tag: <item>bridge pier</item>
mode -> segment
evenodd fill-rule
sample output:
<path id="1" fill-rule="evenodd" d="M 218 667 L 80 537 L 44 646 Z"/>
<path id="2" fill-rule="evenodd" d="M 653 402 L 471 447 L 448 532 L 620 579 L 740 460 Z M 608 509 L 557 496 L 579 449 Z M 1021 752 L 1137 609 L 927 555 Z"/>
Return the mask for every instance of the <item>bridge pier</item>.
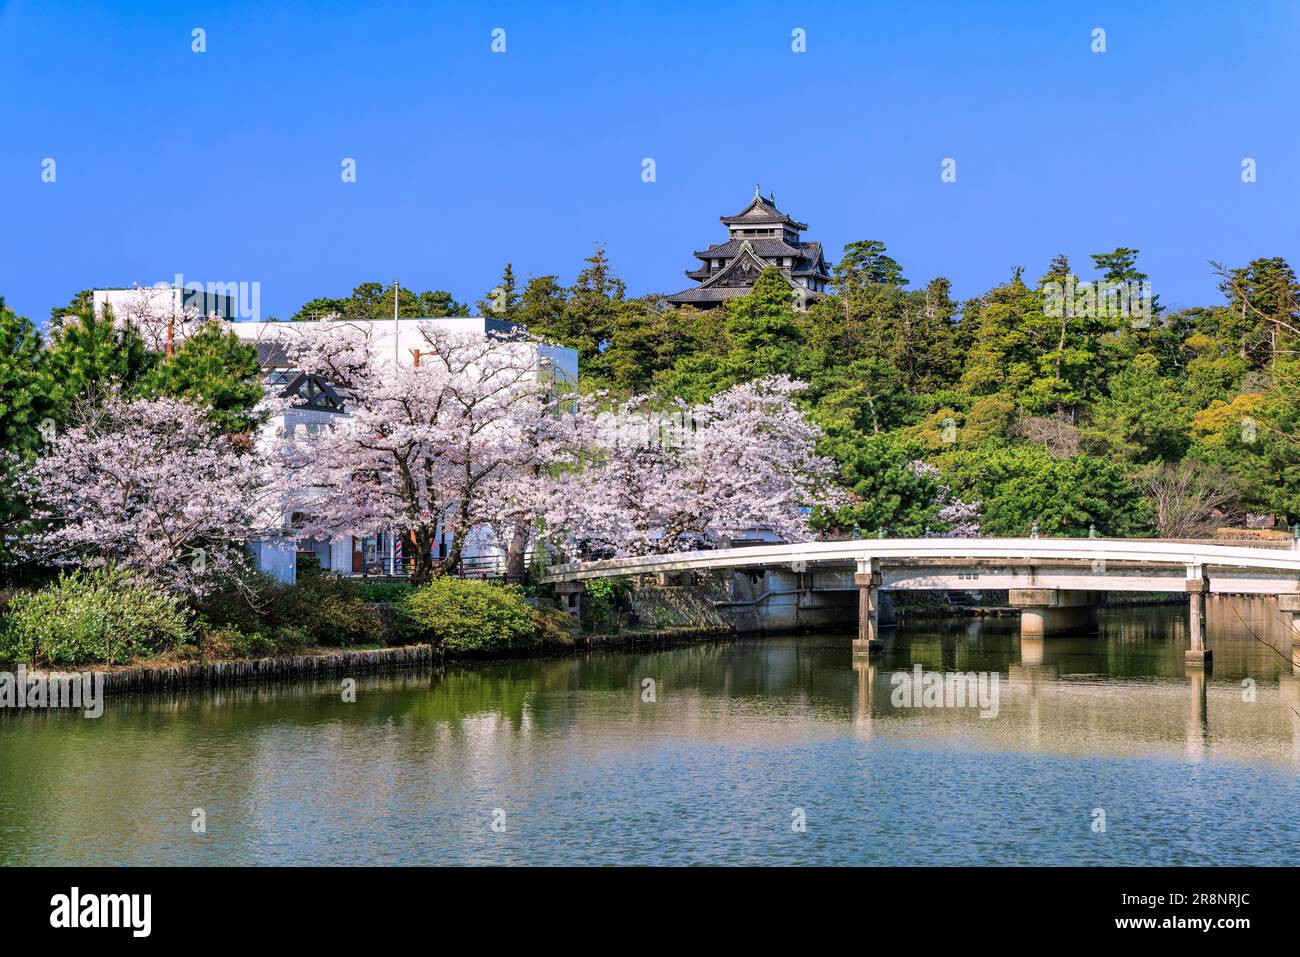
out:
<path id="1" fill-rule="evenodd" d="M 1185 584 L 1189 597 L 1189 625 L 1190 647 L 1185 654 L 1186 665 L 1194 667 L 1203 667 L 1211 664 L 1212 654 L 1206 643 L 1206 635 L 1205 596 L 1208 590 L 1208 583 L 1204 577 L 1191 577 L 1191 572 Z"/>
<path id="2" fill-rule="evenodd" d="M 1291 638 L 1293 645 L 1300 644 L 1300 594 L 1286 594 L 1278 596 L 1279 610 L 1285 620 L 1289 620 Z"/>
<path id="3" fill-rule="evenodd" d="M 867 562 L 867 570 L 859 570 L 853 578 L 859 592 L 859 611 L 858 636 L 852 643 L 852 652 L 854 656 L 862 656 L 880 652 L 883 648 L 883 643 L 879 636 L 880 623 L 879 618 L 880 603 L 879 586 L 881 582 L 881 573 L 870 570 L 870 564 Z"/>
<path id="4" fill-rule="evenodd" d="M 1067 591 L 1049 588 L 1019 589 L 1009 589 L 1009 605 L 1021 608 L 1020 625 L 1021 638 L 1039 639 L 1053 636 L 1094 632 L 1098 625 L 1098 604 L 1101 594 L 1096 591 Z"/>
<path id="5" fill-rule="evenodd" d="M 561 600 L 562 607 L 575 619 L 581 619 L 582 603 L 582 598 L 585 592 L 585 583 L 579 579 L 571 581 L 558 581 L 553 585 Z"/>

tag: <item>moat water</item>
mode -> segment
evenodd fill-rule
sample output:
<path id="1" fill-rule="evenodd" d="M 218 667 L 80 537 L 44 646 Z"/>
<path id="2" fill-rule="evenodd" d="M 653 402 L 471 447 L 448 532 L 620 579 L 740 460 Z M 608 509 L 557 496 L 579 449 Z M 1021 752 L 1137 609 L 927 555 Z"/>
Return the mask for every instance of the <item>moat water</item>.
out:
<path id="1" fill-rule="evenodd" d="M 1022 643 L 1015 619 L 908 623 L 889 636 L 882 657 L 854 662 L 848 633 L 721 642 L 662 650 L 487 664 L 359 681 L 355 703 L 345 702 L 336 681 L 108 701 L 97 721 L 66 712 L 0 714 L 0 864 L 1175 864 L 1297 864 L 1300 860 L 1300 667 L 1287 629 L 1268 600 L 1212 599 L 1208 614 L 1213 666 L 1209 674 L 1185 667 L 1186 608 L 1166 606 L 1103 610 L 1099 636 Z M 998 687 L 997 709 L 896 704 L 899 683 L 921 671 L 981 673 Z"/>

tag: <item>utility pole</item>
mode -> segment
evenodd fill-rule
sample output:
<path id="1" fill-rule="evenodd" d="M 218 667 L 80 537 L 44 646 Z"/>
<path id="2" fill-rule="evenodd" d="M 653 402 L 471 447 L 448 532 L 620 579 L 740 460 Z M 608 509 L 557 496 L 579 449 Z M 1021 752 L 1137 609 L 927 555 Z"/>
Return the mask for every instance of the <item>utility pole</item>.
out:
<path id="1" fill-rule="evenodd" d="M 398 280 L 394 279 L 394 376 L 398 374 L 400 362 L 399 308 L 398 293 L 399 287 Z M 390 527 L 389 534 L 390 543 L 389 568 L 389 573 L 391 577 L 396 574 L 396 530 Z"/>

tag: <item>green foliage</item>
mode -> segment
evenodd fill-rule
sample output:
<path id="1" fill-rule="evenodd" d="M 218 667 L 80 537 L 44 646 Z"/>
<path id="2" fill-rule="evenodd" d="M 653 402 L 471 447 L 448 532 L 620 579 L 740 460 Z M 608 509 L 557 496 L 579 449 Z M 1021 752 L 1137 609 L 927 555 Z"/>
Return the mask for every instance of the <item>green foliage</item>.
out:
<path id="1" fill-rule="evenodd" d="M 562 288 L 554 276 L 533 277 L 527 284 L 518 307 L 518 318 L 532 333 L 552 342 L 572 348 L 578 352 L 580 368 L 594 371 L 602 365 L 603 353 L 624 303 L 625 284 L 614 275 L 602 247 L 597 246 L 570 289 Z"/>
<path id="2" fill-rule="evenodd" d="M 23 464 L 32 460 L 43 441 L 42 424 L 54 411 L 45 353 L 39 332 L 28 319 L 18 316 L 0 299 L 0 452 L 6 453 L 0 460 L 0 527 L 5 533 L 0 539 L 0 563 L 7 563 L 14 559 L 8 548 L 9 535 L 28 517 L 27 504 L 15 489 L 14 471 Z"/>
<path id="3" fill-rule="evenodd" d="M 856 528 L 863 537 L 873 537 L 879 532 L 898 537 L 918 536 L 934 528 L 937 511 L 938 482 L 931 476 L 917 473 L 909 464 L 923 456 L 920 446 L 894 434 L 869 435 L 847 429 L 826 433 L 817 450 L 841 463 L 841 483 L 855 496 L 855 503 L 817 518 L 821 527 Z"/>
<path id="4" fill-rule="evenodd" d="M 1277 364 L 1273 388 L 1239 394 L 1230 401 L 1216 400 L 1194 417 L 1191 428 L 1192 438 L 1189 456 L 1210 465 L 1217 466 L 1235 478 L 1241 490 L 1240 505 L 1249 511 L 1295 518 L 1300 515 L 1300 454 L 1296 453 L 1300 431 L 1300 362 L 1292 361 Z"/>
<path id="5" fill-rule="evenodd" d="M 794 293 L 788 281 L 776 267 L 770 266 L 762 271 L 749 294 L 726 302 L 726 330 L 733 347 L 723 364 L 731 384 L 743 383 L 771 375 L 798 375 L 802 365 L 802 349 L 806 336 L 795 308 Z"/>
<path id="6" fill-rule="evenodd" d="M 749 294 L 729 300 L 719 311 L 711 329 L 705 321 L 697 321 L 697 330 L 702 328 L 710 339 L 722 347 L 682 354 L 657 377 L 656 384 L 663 393 L 698 403 L 727 388 L 768 375 L 783 374 L 797 377 L 813 370 L 805 345 L 806 337 L 805 322 L 795 308 L 795 295 L 789 283 L 776 267 L 767 267 L 759 276 Z"/>
<path id="7" fill-rule="evenodd" d="M 1114 457 L 1126 463 L 1139 464 L 1180 459 L 1186 452 L 1191 414 L 1185 405 L 1178 381 L 1160 375 L 1158 358 L 1143 352 L 1111 378 L 1108 395 L 1098 399 L 1091 409 L 1091 425 L 1084 430 L 1085 445 L 1095 454 Z"/>
<path id="8" fill-rule="evenodd" d="M 537 646 L 539 639 L 533 610 L 525 603 L 521 589 L 517 586 L 467 579 L 440 577 L 410 593 L 400 601 L 399 612 L 420 639 L 437 644 L 444 653 L 453 655 L 516 651 Z"/>
<path id="9" fill-rule="evenodd" d="M 604 628 L 618 628 L 622 614 L 632 590 L 631 581 L 625 578 L 603 578 L 587 582 L 586 593 L 587 598 L 583 616 L 583 626 L 589 630 Z"/>
<path id="10" fill-rule="evenodd" d="M 1119 463 L 1082 454 L 1054 459 L 1042 445 L 1020 444 L 997 447 L 958 448 L 940 456 L 937 462 L 959 496 L 982 501 L 981 529 L 987 535 L 1024 536 L 1037 524 L 1041 534 L 1082 537 L 1094 526 L 1098 534 L 1109 536 L 1138 536 L 1147 533 L 1149 517 L 1138 486 Z"/>
<path id="11" fill-rule="evenodd" d="M 117 390 L 127 395 L 138 395 L 141 383 L 159 361 L 157 354 L 150 352 L 138 329 L 133 324 L 116 322 L 111 309 L 105 308 L 99 317 L 89 310 L 66 320 L 55 330 L 47 354 L 51 397 L 59 420 L 64 422 L 78 404 L 99 402 L 107 392 Z"/>
<path id="12" fill-rule="evenodd" d="M 652 612 L 652 619 L 651 624 L 656 629 L 662 630 L 672 627 L 676 621 L 675 617 L 669 609 L 662 607 L 655 607 Z"/>
<path id="13" fill-rule="evenodd" d="M 354 580 L 330 574 L 301 577 L 294 585 L 277 589 L 271 596 L 270 621 L 278 627 L 291 626 L 302 629 L 310 642 L 321 645 L 342 646 L 381 643 L 384 637 L 383 623 L 377 611 L 362 595 Z"/>
<path id="14" fill-rule="evenodd" d="M 249 432 L 257 423 L 253 410 L 262 399 L 263 390 L 256 348 L 216 323 L 204 323 L 197 331 L 178 346 L 172 357 L 163 359 L 142 381 L 142 391 L 151 397 L 164 396 L 186 400 L 208 411 L 208 415 L 218 429 L 231 434 Z"/>
<path id="15" fill-rule="evenodd" d="M 572 646 L 575 642 L 575 636 L 572 625 L 572 619 L 568 612 L 557 608 L 543 608 L 532 611 L 539 642 L 543 648 L 559 649 Z"/>
<path id="16" fill-rule="evenodd" d="M 219 660 L 268 657 L 276 654 L 280 651 L 270 632 L 258 630 L 247 632 L 228 625 L 214 625 L 200 620 L 196 625 L 198 657 L 204 660 Z"/>
<path id="17" fill-rule="evenodd" d="M 193 635 L 188 614 L 178 597 L 158 585 L 120 570 L 98 569 L 63 575 L 40 591 L 20 594 L 10 602 L 0 634 L 0 657 L 37 666 L 58 666 L 97 663 L 127 664 L 138 658 L 154 657 L 190 642 Z"/>
<path id="18" fill-rule="evenodd" d="M 224 629 L 241 633 L 250 641 L 257 638 L 277 649 L 286 643 L 294 649 L 307 645 L 344 646 L 382 643 L 386 635 L 382 618 L 354 580 L 327 574 L 301 576 L 294 585 L 281 585 L 261 575 L 251 574 L 194 602 L 201 621 L 213 629 Z"/>
<path id="19" fill-rule="evenodd" d="M 363 319 L 393 319 L 393 288 L 391 284 L 372 282 L 358 284 L 348 298 L 319 297 L 307 302 L 291 317 L 291 321 L 312 320 L 330 318 L 346 320 Z M 438 290 L 419 292 L 404 287 L 399 283 L 397 297 L 399 318 L 435 318 L 449 316 L 465 316 L 469 314 L 467 305 L 456 301 L 449 292 Z"/>
<path id="20" fill-rule="evenodd" d="M 414 586 L 407 582 L 390 581 L 362 581 L 357 584 L 359 593 L 368 602 L 394 602 L 399 601 L 405 597 L 412 591 Z"/>
<path id="21" fill-rule="evenodd" d="M 901 265 L 885 253 L 886 247 L 884 243 L 872 240 L 850 242 L 844 247 L 842 255 L 833 272 L 835 286 L 843 292 L 871 285 L 886 285 L 903 286 L 909 283 L 903 278 Z"/>

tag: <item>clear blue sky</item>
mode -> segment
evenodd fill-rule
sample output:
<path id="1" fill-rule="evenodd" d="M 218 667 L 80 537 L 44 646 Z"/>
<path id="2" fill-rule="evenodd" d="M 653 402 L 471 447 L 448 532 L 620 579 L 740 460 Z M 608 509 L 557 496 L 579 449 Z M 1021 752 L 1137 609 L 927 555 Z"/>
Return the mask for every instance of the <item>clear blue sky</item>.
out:
<path id="1" fill-rule="evenodd" d="M 0 0 L 0 292 L 16 310 L 40 320 L 80 288 L 170 280 L 261 281 L 263 312 L 285 318 L 308 297 L 344 294 L 364 279 L 446 289 L 472 303 L 493 285 L 507 259 L 520 275 L 554 273 L 568 283 L 598 240 L 633 294 L 683 289 L 691 251 L 724 238 L 716 217 L 739 210 L 759 182 L 835 256 L 848 240 L 883 239 L 915 284 L 945 274 L 960 297 L 981 293 L 1021 265 L 1036 278 L 1057 251 L 1090 276 L 1087 254 L 1132 245 L 1167 306 L 1218 301 L 1207 261 L 1280 255 L 1300 264 L 1300 2 L 1037 3 L 987 2 L 807 3 L 152 3 L 74 4 Z M 1258 183 L 1241 183 L 1242 157 L 1257 159 Z M 340 182 L 342 158 L 357 159 L 358 183 Z M 939 181 L 943 158 L 957 159 L 957 183 Z M 192 28 L 206 29 L 207 53 L 191 53 Z M 1107 53 L 1090 51 L 1092 28 L 1106 29 Z M 494 27 L 506 29 L 507 53 L 489 51 Z M 791 52 L 791 30 L 807 30 L 807 53 Z M 57 160 L 57 182 L 41 182 L 43 158 Z M 642 158 L 656 160 L 657 182 L 641 182 Z"/>

